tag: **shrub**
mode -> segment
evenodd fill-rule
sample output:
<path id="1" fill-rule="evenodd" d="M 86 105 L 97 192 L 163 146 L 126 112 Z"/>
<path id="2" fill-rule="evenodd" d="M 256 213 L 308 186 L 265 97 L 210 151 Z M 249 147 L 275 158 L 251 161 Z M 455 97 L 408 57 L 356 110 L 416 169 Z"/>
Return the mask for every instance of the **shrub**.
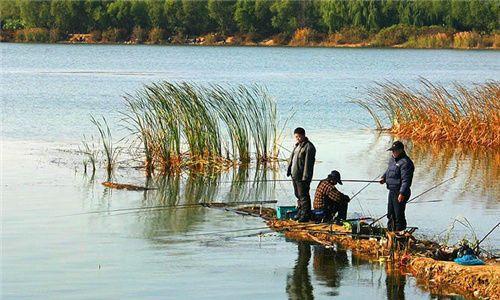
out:
<path id="1" fill-rule="evenodd" d="M 362 27 L 353 26 L 351 27 L 345 27 L 341 29 L 338 33 L 335 38 L 337 43 L 340 44 L 354 44 L 361 43 L 367 41 L 369 35 L 366 29 Z"/>
<path id="2" fill-rule="evenodd" d="M 63 39 L 64 37 L 62 33 L 59 29 L 55 28 L 54 28 L 49 31 L 49 40 L 52 44 L 53 43 L 57 42 Z"/>
<path id="3" fill-rule="evenodd" d="M 90 35 L 91 42 L 95 42 L 94 43 L 101 41 L 102 37 L 102 32 L 99 30 L 93 30 L 89 33 Z"/>
<path id="4" fill-rule="evenodd" d="M 171 42 L 173 44 L 184 44 L 186 42 L 186 38 L 183 34 L 179 32 L 179 33 L 172 37 Z"/>
<path id="5" fill-rule="evenodd" d="M 208 34 L 202 37 L 204 46 L 205 45 L 215 45 L 221 43 L 223 43 L 225 40 L 223 36 L 219 34 L 215 33 L 211 33 L 213 34 Z"/>
<path id="6" fill-rule="evenodd" d="M 127 31 L 124 29 L 120 29 L 112 28 L 102 32 L 102 41 L 111 43 L 122 42 L 126 40 L 127 38 Z"/>
<path id="7" fill-rule="evenodd" d="M 158 28 L 152 28 L 149 33 L 148 38 L 149 43 L 155 44 L 159 44 L 164 43 L 166 35 L 166 33 L 164 29 Z"/>
<path id="8" fill-rule="evenodd" d="M 144 40 L 145 42 L 147 38 L 147 34 L 145 30 L 139 26 L 135 26 L 132 33 L 132 42 L 140 44 L 140 43 L 144 43 Z"/>
<path id="9" fill-rule="evenodd" d="M 425 26 L 418 28 L 418 35 L 432 35 L 440 33 L 444 33 L 450 35 L 454 34 L 455 32 L 456 31 L 452 28 L 447 28 L 440 26 L 433 25 L 431 26 Z"/>
<path id="10" fill-rule="evenodd" d="M 477 32 L 459 32 L 453 35 L 453 44 L 454 48 L 464 48 L 462 49 L 473 48 L 478 47 L 480 43 L 481 37 Z"/>
<path id="11" fill-rule="evenodd" d="M 26 29 L 16 30 L 14 38 L 16 42 L 28 42 L 41 43 L 45 43 L 50 41 L 50 35 L 49 30 L 48 30 L 44 28 L 29 28 L 31 29 Z"/>
<path id="12" fill-rule="evenodd" d="M 290 38 L 286 34 L 282 33 L 272 36 L 272 40 L 273 40 L 275 45 L 285 45 L 289 43 Z"/>
<path id="13" fill-rule="evenodd" d="M 316 31 L 310 28 L 304 27 L 306 28 L 300 28 L 295 31 L 289 44 L 289 45 L 294 46 L 307 46 L 317 42 L 318 38 Z"/>
<path id="14" fill-rule="evenodd" d="M 414 26 L 400 24 L 394 25 L 383 29 L 378 33 L 375 36 L 373 43 L 376 46 L 392 46 L 402 44 L 408 41 L 411 36 L 417 35 L 417 28 Z"/>
<path id="15" fill-rule="evenodd" d="M 420 35 L 416 37 L 410 37 L 409 41 L 403 45 L 406 47 L 411 48 L 450 48 L 452 45 L 452 40 L 451 35 L 444 33 L 437 33 L 435 34 Z"/>
<path id="16" fill-rule="evenodd" d="M 23 29 L 24 27 L 24 23 L 22 20 L 18 19 L 7 19 L 2 22 L 2 29 L 5 30 L 16 30 Z"/>

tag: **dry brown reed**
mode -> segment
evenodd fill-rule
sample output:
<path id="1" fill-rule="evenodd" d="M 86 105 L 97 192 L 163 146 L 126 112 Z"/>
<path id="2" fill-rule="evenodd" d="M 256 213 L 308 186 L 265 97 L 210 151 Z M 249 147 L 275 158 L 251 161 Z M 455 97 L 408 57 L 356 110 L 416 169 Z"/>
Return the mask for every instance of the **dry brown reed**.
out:
<path id="1" fill-rule="evenodd" d="M 378 83 L 367 91 L 367 99 L 354 102 L 365 108 L 370 113 L 379 129 L 384 129 L 384 124 L 390 123 L 389 132 L 402 137 L 431 142 L 445 142 L 475 146 L 481 146 L 498 149 L 500 145 L 500 81 L 491 81 L 469 87 L 455 83 L 451 89 L 438 84 L 434 84 L 425 79 L 420 79 L 420 88 L 409 88 L 400 83 L 394 83 L 388 82 Z"/>

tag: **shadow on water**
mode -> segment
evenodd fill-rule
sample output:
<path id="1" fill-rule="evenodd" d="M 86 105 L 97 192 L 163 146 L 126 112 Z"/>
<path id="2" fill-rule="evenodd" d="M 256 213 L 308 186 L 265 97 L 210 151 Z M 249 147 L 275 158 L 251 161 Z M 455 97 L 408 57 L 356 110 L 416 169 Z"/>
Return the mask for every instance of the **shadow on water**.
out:
<path id="1" fill-rule="evenodd" d="M 317 282 L 327 288 L 326 296 L 331 297 L 338 296 L 347 297 L 339 292 L 342 285 L 342 279 L 344 275 L 349 273 L 349 268 L 354 266 L 357 268 L 363 265 L 370 265 L 369 261 L 361 259 L 340 248 L 326 248 L 322 246 L 300 241 L 302 242 L 297 242 L 298 256 L 292 271 L 286 278 L 286 290 L 289 299 L 315 299 L 313 284 L 309 270 L 310 261 L 312 256 L 312 265 L 313 273 Z M 386 299 L 391 300 L 402 300 L 406 299 L 405 294 L 406 276 L 397 272 L 384 272 L 385 276 L 385 283 Z M 350 286 L 350 289 L 356 289 L 356 286 Z M 374 282 L 369 282 L 370 285 L 374 285 Z M 345 285 L 353 285 L 350 282 Z M 357 295 L 354 291 L 352 294 Z"/>

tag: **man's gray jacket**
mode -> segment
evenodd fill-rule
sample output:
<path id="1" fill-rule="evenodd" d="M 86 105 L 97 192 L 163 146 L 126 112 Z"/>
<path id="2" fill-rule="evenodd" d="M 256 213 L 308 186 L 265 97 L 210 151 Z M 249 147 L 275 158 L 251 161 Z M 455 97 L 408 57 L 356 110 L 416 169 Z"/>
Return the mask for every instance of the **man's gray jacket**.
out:
<path id="1" fill-rule="evenodd" d="M 313 144 L 307 139 L 301 143 L 297 143 L 294 148 L 290 157 L 287 173 L 287 176 L 291 176 L 293 180 L 300 181 L 311 181 L 313 177 L 316 150 Z M 294 157 L 296 153 L 298 156 Z"/>

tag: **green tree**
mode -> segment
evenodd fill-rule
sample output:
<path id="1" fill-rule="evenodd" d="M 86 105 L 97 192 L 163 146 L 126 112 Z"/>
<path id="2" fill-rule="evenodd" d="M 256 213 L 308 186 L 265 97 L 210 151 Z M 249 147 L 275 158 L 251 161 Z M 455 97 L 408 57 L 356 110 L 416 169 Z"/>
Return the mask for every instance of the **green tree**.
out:
<path id="1" fill-rule="evenodd" d="M 237 0 L 235 8 L 234 17 L 235 22 L 238 28 L 241 32 L 252 33 L 256 32 L 256 14 L 255 9 L 256 5 L 255 1 L 251 0 Z"/>
<path id="2" fill-rule="evenodd" d="M 181 0 L 166 0 L 164 8 L 164 13 L 166 18 L 167 30 L 168 30 L 174 33 L 184 33 L 186 29 L 184 25 L 184 15 L 183 6 Z"/>
<path id="3" fill-rule="evenodd" d="M 256 32 L 264 35 L 274 33 L 272 25 L 272 18 L 273 16 L 270 8 L 273 2 L 268 0 L 255 0 L 254 15 L 255 15 L 254 22 L 254 27 Z"/>
<path id="4" fill-rule="evenodd" d="M 298 1 L 288 0 L 276 0 L 272 5 L 270 9 L 273 14 L 272 21 L 272 25 L 280 32 L 290 35 L 300 26 L 299 21 L 297 17 L 299 10 L 300 4 Z"/>
<path id="5" fill-rule="evenodd" d="M 21 0 L 17 3 L 19 3 L 20 16 L 22 21 L 27 28 L 35 28 L 37 27 L 50 28 L 52 24 L 52 20 L 50 12 L 50 1 L 39 1 Z"/>
<path id="6" fill-rule="evenodd" d="M 142 0 L 137 0 L 133 1 L 129 1 L 131 2 L 130 11 L 130 15 L 132 16 L 133 22 L 133 26 L 135 27 L 148 28 L 150 27 L 150 23 L 148 11 L 148 6 L 146 2 Z"/>
<path id="7" fill-rule="evenodd" d="M 319 9 L 322 22 L 326 27 L 330 33 L 338 31 L 343 27 L 349 25 L 349 20 L 347 2 L 340 0 L 325 0 L 320 2 L 320 6 Z"/>
<path id="8" fill-rule="evenodd" d="M 117 0 L 109 4 L 107 8 L 107 12 L 109 16 L 110 22 L 111 27 L 125 29 L 130 32 L 134 26 L 133 17 L 131 14 L 131 10 L 132 2 L 125 0 Z"/>
<path id="9" fill-rule="evenodd" d="M 87 32 L 94 30 L 104 30 L 108 28 L 111 24 L 109 15 L 107 12 L 107 8 L 110 3 L 102 1 L 86 0 L 85 2 L 84 9 L 89 19 L 89 23 L 87 26 Z"/>
<path id="10" fill-rule="evenodd" d="M 210 18 L 214 21 L 217 26 L 217 30 L 223 34 L 233 30 L 235 26 L 234 21 L 233 14 L 235 9 L 236 1 L 212 0 L 208 0 L 207 7 L 208 5 L 208 11 Z"/>
<path id="11" fill-rule="evenodd" d="M 202 1 L 182 0 L 182 6 L 184 18 L 184 28 L 186 29 L 186 33 L 192 35 L 198 35 L 204 33 L 213 29 L 212 23 L 208 15 L 208 9 L 206 1 Z"/>
<path id="12" fill-rule="evenodd" d="M 153 0 L 148 0 L 147 3 L 148 13 L 150 22 L 152 27 L 154 27 L 166 29 L 167 27 L 167 19 L 165 15 L 165 1 Z"/>
<path id="13" fill-rule="evenodd" d="M 86 12 L 85 6 L 85 2 L 81 1 L 61 0 L 52 0 L 50 8 L 50 13 L 52 17 L 52 26 L 64 32 L 86 32 L 88 28 L 88 24 L 93 21 L 89 17 L 89 16 Z"/>

